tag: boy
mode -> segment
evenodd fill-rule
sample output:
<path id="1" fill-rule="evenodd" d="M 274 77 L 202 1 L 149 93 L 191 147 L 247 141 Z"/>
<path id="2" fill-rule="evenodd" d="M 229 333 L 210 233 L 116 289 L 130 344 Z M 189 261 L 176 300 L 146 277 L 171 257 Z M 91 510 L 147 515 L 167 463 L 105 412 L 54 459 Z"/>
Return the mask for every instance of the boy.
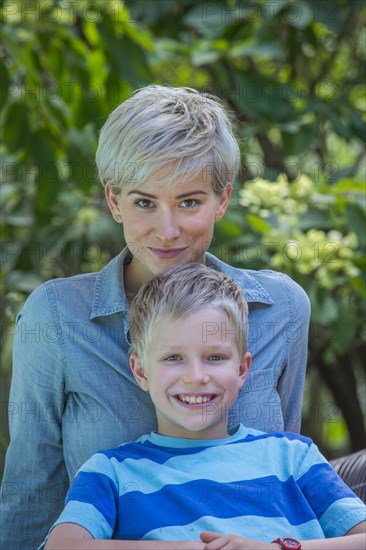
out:
<path id="1" fill-rule="evenodd" d="M 149 393 L 156 409 L 158 432 L 143 436 L 138 440 L 94 455 L 80 470 L 69 491 L 66 507 L 49 535 L 46 549 L 109 548 L 134 550 L 153 549 L 257 549 L 363 549 L 365 544 L 365 506 L 339 478 L 309 439 L 290 433 L 265 433 L 239 426 L 227 433 L 227 415 L 245 381 L 252 357 L 247 350 L 247 307 L 241 288 L 227 276 L 199 264 L 188 264 L 155 278 L 142 287 L 132 303 L 129 316 L 131 331 L 131 370 L 140 387 Z"/>

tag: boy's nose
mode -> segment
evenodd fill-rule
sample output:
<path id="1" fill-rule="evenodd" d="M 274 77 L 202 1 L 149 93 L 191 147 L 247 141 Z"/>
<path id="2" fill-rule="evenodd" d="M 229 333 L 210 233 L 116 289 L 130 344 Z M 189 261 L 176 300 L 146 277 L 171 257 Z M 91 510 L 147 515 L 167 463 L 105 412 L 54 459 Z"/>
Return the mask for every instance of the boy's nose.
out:
<path id="1" fill-rule="evenodd" d="M 191 361 L 187 366 L 185 370 L 183 380 L 184 378 L 184 383 L 189 384 L 196 384 L 194 385 L 204 384 L 208 383 L 209 377 L 204 366 L 201 361 Z"/>
<path id="2" fill-rule="evenodd" d="M 155 232 L 158 239 L 163 242 L 168 242 L 173 240 L 180 236 L 180 231 L 179 226 L 173 212 L 163 212 L 159 217 L 157 221 L 156 228 Z"/>

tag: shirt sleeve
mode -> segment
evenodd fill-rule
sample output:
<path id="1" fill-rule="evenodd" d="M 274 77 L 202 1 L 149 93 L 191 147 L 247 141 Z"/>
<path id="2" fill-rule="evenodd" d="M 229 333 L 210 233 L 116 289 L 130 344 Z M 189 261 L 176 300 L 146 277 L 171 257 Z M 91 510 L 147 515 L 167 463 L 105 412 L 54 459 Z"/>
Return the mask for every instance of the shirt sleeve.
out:
<path id="1" fill-rule="evenodd" d="M 298 483 L 301 489 L 319 522 L 326 538 L 340 537 L 345 535 L 346 532 L 359 523 L 366 520 L 366 506 L 343 481 L 319 451 L 316 445 L 312 443 L 302 460 L 298 475 Z"/>
<path id="2" fill-rule="evenodd" d="M 47 293 L 47 285 L 41 285 L 28 299 L 17 319 L 13 350 L 13 369 L 9 405 L 10 444 L 7 453 L 2 488 L 2 509 L 0 523 L 0 547 L 15 550 L 34 549 L 41 543 L 50 527 L 62 509 L 68 485 L 68 478 L 63 458 L 61 427 L 61 422 L 64 405 L 64 384 L 59 321 L 52 313 Z"/>
<path id="3" fill-rule="evenodd" d="M 280 396 L 282 412 L 284 420 L 284 430 L 299 433 L 301 428 L 301 416 L 303 395 L 307 363 L 308 343 L 309 326 L 310 318 L 310 302 L 308 297 L 304 290 L 296 283 L 286 275 L 283 275 L 286 288 L 287 297 L 289 304 L 290 316 L 286 331 L 285 338 L 287 345 L 287 362 L 279 380 L 277 389 Z"/>
<path id="4" fill-rule="evenodd" d="M 52 528 L 62 523 L 68 522 L 77 524 L 90 532 L 94 539 L 101 540 L 111 539 L 116 526 L 119 500 L 118 483 L 113 467 L 107 457 L 101 453 L 96 453 L 82 466 L 72 483 L 66 498 L 66 506 L 62 513 L 55 523 Z"/>

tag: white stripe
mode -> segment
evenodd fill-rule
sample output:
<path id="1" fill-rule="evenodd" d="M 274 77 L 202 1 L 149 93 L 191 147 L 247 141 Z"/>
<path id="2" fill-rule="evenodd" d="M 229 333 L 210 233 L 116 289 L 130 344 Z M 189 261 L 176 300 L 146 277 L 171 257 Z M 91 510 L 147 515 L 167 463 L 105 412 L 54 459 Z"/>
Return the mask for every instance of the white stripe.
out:
<path id="1" fill-rule="evenodd" d="M 297 440 L 291 441 L 273 438 L 247 443 L 238 443 L 226 446 L 210 447 L 196 454 L 175 456 L 162 464 L 154 462 L 148 458 L 138 459 L 127 459 L 120 463 L 114 457 L 110 459 L 113 468 L 119 472 L 118 476 L 120 489 L 120 496 L 125 492 L 124 487 L 127 481 L 138 479 L 138 490 L 146 494 L 160 490 L 168 483 L 180 484 L 199 479 L 228 483 L 244 479 L 249 481 L 273 475 L 283 482 L 296 473 L 295 469 L 300 456 L 304 456 L 308 449 L 307 445 Z M 101 464 L 98 464 L 98 469 L 107 475 L 111 472 Z M 316 464 L 314 454 L 312 458 L 312 465 Z M 317 463 L 322 463 L 320 456 Z M 301 474 L 305 473 L 301 468 Z M 146 449 L 147 456 L 149 451 Z"/>
<path id="2" fill-rule="evenodd" d="M 113 533 L 113 532 L 109 524 L 104 517 L 92 504 L 79 502 L 80 501 L 69 501 L 53 527 L 61 523 L 69 522 L 80 525 L 89 531 L 92 536 L 96 539 L 110 539 Z"/>
<path id="3" fill-rule="evenodd" d="M 350 529 L 362 521 L 366 521 L 366 507 L 362 501 L 358 498 L 344 498 L 334 502 L 329 506 L 320 519 L 320 523 L 325 533 L 329 538 L 342 536 Z"/>

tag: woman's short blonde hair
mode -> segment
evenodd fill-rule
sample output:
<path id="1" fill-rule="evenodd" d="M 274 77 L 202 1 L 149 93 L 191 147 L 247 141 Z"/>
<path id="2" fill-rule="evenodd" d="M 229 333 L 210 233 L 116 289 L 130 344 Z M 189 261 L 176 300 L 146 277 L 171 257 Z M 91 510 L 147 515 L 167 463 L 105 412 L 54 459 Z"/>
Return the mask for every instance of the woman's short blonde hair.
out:
<path id="1" fill-rule="evenodd" d="M 113 193 L 118 194 L 124 186 L 138 186 L 157 174 L 163 174 L 163 178 L 169 186 L 192 179 L 202 172 L 203 176 L 211 181 L 215 193 L 220 196 L 228 182 L 233 182 L 239 170 L 240 154 L 237 142 L 233 134 L 229 117 L 217 97 L 186 87 L 174 87 L 159 85 L 150 85 L 136 91 L 133 96 L 117 107 L 109 116 L 100 133 L 99 143 L 96 155 L 96 162 L 102 183 L 111 185 Z"/>
<path id="2" fill-rule="evenodd" d="M 131 343 L 130 352 L 138 356 L 142 365 L 146 368 L 153 324 L 162 319 L 172 319 L 176 320 L 204 308 L 208 307 L 222 310 L 226 315 L 236 331 L 236 341 L 241 358 L 247 350 L 248 313 L 248 307 L 241 288 L 228 276 L 204 265 L 195 263 L 180 266 L 151 280 L 141 287 L 131 304 L 129 315 L 129 322 Z"/>

